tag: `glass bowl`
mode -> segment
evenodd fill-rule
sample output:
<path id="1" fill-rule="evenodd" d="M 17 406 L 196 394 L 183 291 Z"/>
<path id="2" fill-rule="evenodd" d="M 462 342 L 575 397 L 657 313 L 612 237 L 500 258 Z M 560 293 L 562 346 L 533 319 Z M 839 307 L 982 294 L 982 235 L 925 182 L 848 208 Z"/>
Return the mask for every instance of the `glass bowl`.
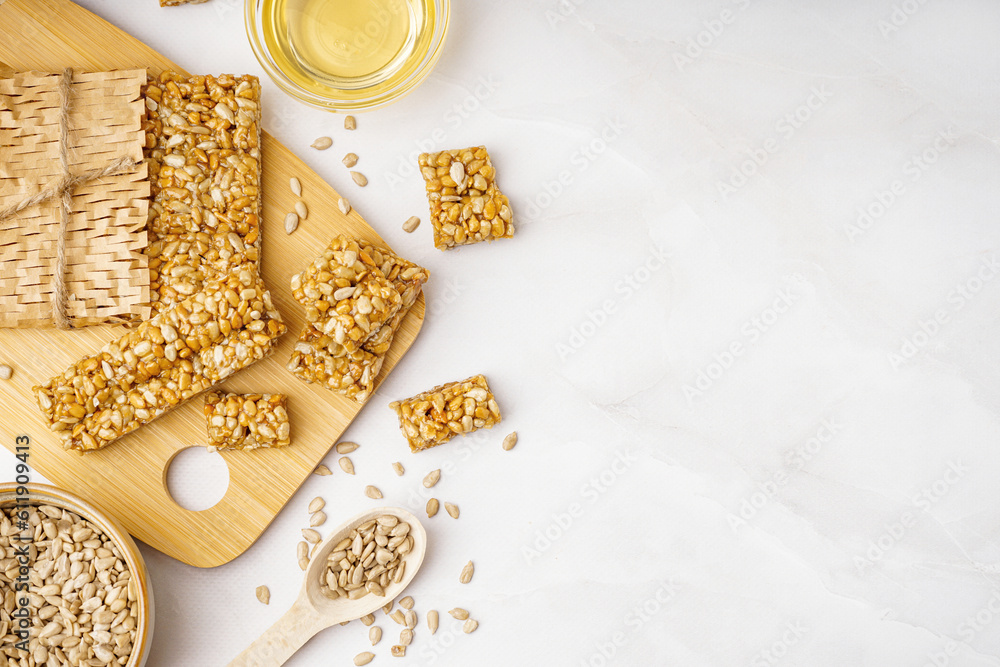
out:
<path id="1" fill-rule="evenodd" d="M 450 0 L 245 0 L 245 21 L 248 38 L 257 59 L 270 78 L 286 93 L 312 106 L 332 111 L 364 111 L 387 105 L 412 91 L 431 72 L 441 55 L 450 20 Z"/>
<path id="2" fill-rule="evenodd" d="M 88 521 L 109 537 L 118 547 L 123 559 L 137 584 L 137 602 L 139 606 L 135 641 L 126 667 L 143 667 L 147 660 L 151 645 L 154 615 L 152 590 L 144 561 L 136 544 L 122 526 L 112 517 L 102 510 L 70 492 L 48 485 L 31 483 L 26 485 L 31 506 L 50 505 L 73 512 Z M 18 501 L 17 484 L 3 482 L 0 486 L 0 508 L 15 505 Z"/>

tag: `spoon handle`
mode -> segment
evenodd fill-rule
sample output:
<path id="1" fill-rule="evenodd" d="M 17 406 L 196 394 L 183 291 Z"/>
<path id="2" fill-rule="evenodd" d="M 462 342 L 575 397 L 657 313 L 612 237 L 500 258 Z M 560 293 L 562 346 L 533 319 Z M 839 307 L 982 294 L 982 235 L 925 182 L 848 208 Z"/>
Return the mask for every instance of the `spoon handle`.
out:
<path id="1" fill-rule="evenodd" d="M 328 624 L 320 619 L 315 611 L 298 599 L 287 612 L 231 662 L 227 667 L 280 667 L 305 643 Z"/>

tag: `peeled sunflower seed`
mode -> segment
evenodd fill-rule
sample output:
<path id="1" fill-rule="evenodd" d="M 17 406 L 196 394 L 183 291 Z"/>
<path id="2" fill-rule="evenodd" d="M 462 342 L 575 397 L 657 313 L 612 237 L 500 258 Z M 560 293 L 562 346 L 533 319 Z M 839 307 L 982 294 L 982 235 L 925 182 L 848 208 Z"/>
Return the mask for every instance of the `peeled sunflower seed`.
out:
<path id="1" fill-rule="evenodd" d="M 405 618 L 403 610 L 397 609 L 390 614 L 389 613 L 389 617 L 399 625 L 405 625 Z"/>
<path id="2" fill-rule="evenodd" d="M 319 150 L 325 150 L 331 147 L 333 143 L 333 139 L 327 136 L 323 136 L 316 139 L 311 145 L 314 149 Z"/>
<path id="3" fill-rule="evenodd" d="M 400 633 L 399 644 L 403 646 L 408 646 L 411 644 L 413 637 L 413 633 L 412 629 L 408 628 L 404 628 Z"/>
<path id="4" fill-rule="evenodd" d="M 300 568 L 300 570 L 304 571 L 307 569 L 309 562 L 308 558 L 301 558 L 298 560 L 298 564 Z"/>
<path id="5" fill-rule="evenodd" d="M 347 168 L 351 168 L 356 165 L 358 161 L 358 157 L 355 153 L 351 152 L 346 154 L 343 159 L 343 163 Z"/>
<path id="6" fill-rule="evenodd" d="M 325 513 L 321 511 L 317 511 L 312 514 L 310 518 L 310 527 L 314 528 L 323 525 L 326 521 L 327 517 Z"/>
<path id="7" fill-rule="evenodd" d="M 407 629 L 412 629 L 416 627 L 417 621 L 417 616 L 415 611 L 411 610 L 407 610 L 404 615 L 404 619 L 405 623 Z"/>
<path id="8" fill-rule="evenodd" d="M 346 130 L 352 130 L 356 129 L 356 121 L 355 117 L 351 115 L 347 115 L 344 120 L 344 126 Z"/>
<path id="9" fill-rule="evenodd" d="M 313 474 L 320 476 L 328 476 L 332 474 L 329 468 L 324 464 L 320 464 L 314 470 Z"/>
<path id="10" fill-rule="evenodd" d="M 439 510 L 439 503 L 438 499 L 434 498 L 430 498 L 427 502 L 426 507 L 426 511 L 428 518 L 435 516 Z"/>
<path id="11" fill-rule="evenodd" d="M 407 610 L 412 610 L 414 606 L 414 601 L 411 596 L 407 596 L 399 600 L 399 605 Z"/>
<path id="12" fill-rule="evenodd" d="M 362 623 L 366 626 L 371 626 L 374 622 L 374 614 L 368 614 L 360 618 Z"/>
<path id="13" fill-rule="evenodd" d="M 352 178 L 357 185 L 361 187 L 365 187 L 368 182 L 367 178 L 359 172 L 355 171 L 350 172 Z"/>
<path id="14" fill-rule="evenodd" d="M 460 574 L 460 583 L 465 584 L 470 583 L 473 577 L 474 573 L 474 565 L 472 561 L 469 561 L 463 568 Z"/>
<path id="15" fill-rule="evenodd" d="M 302 187 L 299 179 L 295 177 L 291 177 L 289 182 L 292 193 L 297 196 L 302 196 Z"/>
<path id="16" fill-rule="evenodd" d="M 382 629 L 377 626 L 372 626 L 369 631 L 369 638 L 372 646 L 374 646 L 381 640 L 382 634 Z"/>
<path id="17" fill-rule="evenodd" d="M 294 206 L 296 212 L 300 219 L 305 220 L 308 216 L 308 209 L 306 205 L 303 201 L 297 201 Z"/>
<path id="18" fill-rule="evenodd" d="M 465 620 L 469 618 L 469 613 L 466 609 L 456 607 L 448 612 L 452 617 L 458 620 Z"/>
<path id="19" fill-rule="evenodd" d="M 321 540 L 321 536 L 319 532 L 313 529 L 309 528 L 310 529 L 302 529 L 302 535 L 306 542 L 313 544 L 318 544 Z"/>
<path id="20" fill-rule="evenodd" d="M 397 476 L 403 476 L 405 470 L 401 462 L 393 462 L 392 466 Z"/>
<path id="21" fill-rule="evenodd" d="M 265 605 L 269 604 L 270 597 L 270 593 L 268 588 L 265 584 L 257 587 L 255 592 L 258 600 Z"/>
<path id="22" fill-rule="evenodd" d="M 448 502 L 445 502 L 445 508 L 447 512 L 451 517 L 455 519 L 459 518 L 460 512 L 458 506 Z"/>
<path id="23" fill-rule="evenodd" d="M 287 234 L 292 234 L 296 229 L 298 225 L 299 221 L 299 217 L 295 212 L 291 212 L 286 215 L 284 222 L 284 227 Z"/>
<path id="24" fill-rule="evenodd" d="M 382 499 L 383 496 L 380 490 L 376 487 L 372 485 L 368 485 L 365 489 L 365 495 L 372 499 Z"/>
<path id="25" fill-rule="evenodd" d="M 307 509 L 309 513 L 313 513 L 317 512 L 321 510 L 325 507 L 325 500 L 320 497 L 315 497 L 309 504 Z"/>
<path id="26" fill-rule="evenodd" d="M 354 467 L 352 461 L 348 457 L 344 456 L 339 459 L 338 462 L 339 465 L 344 472 L 348 474 L 354 475 L 355 473 Z"/>
<path id="27" fill-rule="evenodd" d="M 517 444 L 518 436 L 516 430 L 507 435 L 503 440 L 502 447 L 504 451 L 509 451 Z"/>
<path id="28" fill-rule="evenodd" d="M 375 654 L 371 652 L 362 652 L 355 656 L 353 661 L 355 666 L 358 667 L 369 664 L 375 656 Z"/>
<path id="29" fill-rule="evenodd" d="M 341 197 L 338 201 L 338 206 L 341 211 L 344 215 L 348 215 L 351 210 L 351 206 L 349 202 L 345 199 Z"/>
<path id="30" fill-rule="evenodd" d="M 402 226 L 403 230 L 408 233 L 412 233 L 419 226 L 420 222 L 420 218 L 416 216 L 412 216 L 404 222 Z"/>
<path id="31" fill-rule="evenodd" d="M 427 613 L 427 624 L 430 631 L 432 635 L 435 634 L 439 626 L 439 613 L 435 610 L 429 610 Z"/>
<path id="32" fill-rule="evenodd" d="M 431 488 L 437 484 L 441 477 L 441 473 L 440 469 L 436 469 L 427 474 L 423 480 L 423 486 L 426 488 Z"/>
<path id="33" fill-rule="evenodd" d="M 337 443 L 336 448 L 337 453 L 342 455 L 351 453 L 359 448 L 359 445 L 356 443 L 348 441 Z"/>
<path id="34" fill-rule="evenodd" d="M 469 634 L 475 631 L 478 627 L 478 621 L 471 619 L 467 619 L 464 624 L 462 629 L 464 633 Z"/>
<path id="35" fill-rule="evenodd" d="M 395 601 L 389 601 L 389 602 L 385 604 L 382 608 L 383 612 L 388 616 L 392 610 L 394 602 Z"/>

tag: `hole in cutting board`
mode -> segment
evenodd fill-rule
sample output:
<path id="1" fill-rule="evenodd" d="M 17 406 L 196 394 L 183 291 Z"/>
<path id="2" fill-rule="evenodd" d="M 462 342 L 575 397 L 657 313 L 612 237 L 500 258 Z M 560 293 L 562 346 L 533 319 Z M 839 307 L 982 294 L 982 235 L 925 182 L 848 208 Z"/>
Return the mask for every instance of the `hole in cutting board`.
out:
<path id="1" fill-rule="evenodd" d="M 179 451 L 169 463 L 166 475 L 167 490 L 171 497 L 182 507 L 191 511 L 201 511 L 209 509 L 222 500 L 228 490 L 229 482 L 229 471 L 227 463 L 218 452 L 209 452 L 204 446 L 192 446 Z"/>

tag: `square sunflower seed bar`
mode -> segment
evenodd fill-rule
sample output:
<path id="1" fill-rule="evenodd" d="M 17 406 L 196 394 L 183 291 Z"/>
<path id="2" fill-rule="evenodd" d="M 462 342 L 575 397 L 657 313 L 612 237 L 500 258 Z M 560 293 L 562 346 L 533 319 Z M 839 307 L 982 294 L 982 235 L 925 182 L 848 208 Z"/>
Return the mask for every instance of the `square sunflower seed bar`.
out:
<path id="1" fill-rule="evenodd" d="M 236 449 L 245 450 L 267 447 L 283 447 L 290 444 L 290 429 L 286 407 L 286 396 L 278 394 L 239 394 L 214 391 L 206 394 L 204 410 L 208 423 L 208 450 L 212 451 Z"/>
<path id="2" fill-rule="evenodd" d="M 375 355 L 384 355 L 390 347 L 392 340 L 402 321 L 419 296 L 423 285 L 429 278 L 430 274 L 428 270 L 400 257 L 388 250 L 377 246 L 367 245 L 362 249 L 371 258 L 401 296 L 401 305 L 399 310 L 363 345 L 363 349 Z"/>
<path id="3" fill-rule="evenodd" d="M 49 426 L 63 441 L 64 448 L 81 451 L 99 450 L 269 354 L 277 338 L 287 330 L 254 266 L 243 265 L 221 279 L 207 282 L 196 294 L 151 318 L 94 354 L 85 357 L 43 385 L 32 388 Z"/>
<path id="4" fill-rule="evenodd" d="M 495 180 L 495 171 L 485 146 L 421 154 L 418 160 L 430 206 L 430 213 L 435 247 L 444 250 L 463 245 L 512 237 L 515 232 L 508 198 L 499 189 Z"/>
<path id="5" fill-rule="evenodd" d="M 294 348 L 287 367 L 295 376 L 309 383 L 315 382 L 355 400 L 359 403 L 364 403 L 372 393 L 375 381 L 383 362 L 383 356 L 373 354 L 363 349 L 350 352 L 328 335 L 322 333 L 314 327 L 307 324 Z"/>
<path id="6" fill-rule="evenodd" d="M 415 452 L 443 444 L 456 435 L 463 435 L 482 428 L 491 428 L 501 421 L 500 410 L 484 376 L 479 374 L 463 381 L 444 384 L 405 400 L 392 402 L 390 406 L 397 414 L 401 429 L 409 444 L 411 451 Z"/>
<path id="7" fill-rule="evenodd" d="M 399 311 L 402 301 L 400 294 L 384 276 L 373 260 L 354 240 L 339 234 L 320 257 L 316 258 L 303 272 L 292 276 L 291 285 L 293 297 L 305 306 L 306 320 L 322 333 L 329 335 L 349 352 L 355 352 Z"/>

